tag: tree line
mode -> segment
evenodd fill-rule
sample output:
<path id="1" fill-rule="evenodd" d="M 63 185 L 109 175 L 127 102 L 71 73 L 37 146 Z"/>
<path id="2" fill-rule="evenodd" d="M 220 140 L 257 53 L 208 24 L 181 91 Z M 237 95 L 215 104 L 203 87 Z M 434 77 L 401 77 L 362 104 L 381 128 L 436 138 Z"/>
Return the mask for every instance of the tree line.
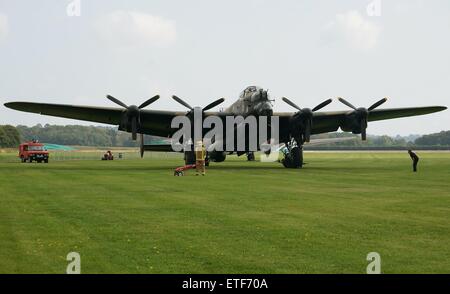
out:
<path id="1" fill-rule="evenodd" d="M 116 128 L 112 127 L 69 125 L 64 126 L 47 124 L 43 126 L 39 124 L 31 127 L 20 125 L 16 127 L 9 125 L 0 126 L 0 148 L 17 147 L 22 141 L 29 141 L 36 139 L 41 142 L 65 145 L 89 146 L 108 147 L 134 147 L 138 146 L 139 142 L 131 140 L 131 134 L 120 131 Z M 369 136 L 367 141 L 363 142 L 359 139 L 328 144 L 323 146 L 336 147 L 406 147 L 429 146 L 435 147 L 444 146 L 450 146 L 450 131 L 443 131 L 438 133 L 421 136 L 414 141 L 408 141 L 407 137 L 373 136 Z M 359 137 L 359 135 L 354 135 L 347 133 L 329 133 L 312 136 L 314 138 L 330 138 L 354 136 Z M 161 138 L 145 135 L 145 142 L 149 145 L 149 139 L 153 143 L 161 142 Z"/>
<path id="2" fill-rule="evenodd" d="M 93 126 L 69 125 L 62 126 L 60 125 L 51 125 L 47 124 L 43 126 L 39 124 L 31 127 L 20 125 L 17 128 L 23 141 L 29 141 L 35 139 L 39 140 L 41 142 L 65 145 L 92 146 L 107 146 L 111 147 L 118 146 L 124 146 L 128 147 L 132 146 L 136 146 L 136 142 L 131 140 L 131 135 L 117 130 L 117 128 Z"/>
<path id="3" fill-rule="evenodd" d="M 450 131 L 441 131 L 443 132 L 426 135 L 425 135 L 415 140 L 415 144 L 419 145 L 430 146 L 450 146 Z"/>
<path id="4" fill-rule="evenodd" d="M 385 135 L 379 136 L 368 135 L 367 141 L 363 141 L 359 139 L 360 135 L 355 135 L 347 133 L 334 133 L 324 134 L 328 137 L 334 138 L 335 137 L 343 137 L 354 136 L 358 139 L 353 140 L 334 143 L 330 144 L 331 146 L 352 147 L 412 147 L 410 148 L 419 147 L 450 147 L 450 131 L 442 131 L 442 132 L 431 134 L 419 136 L 413 140 L 409 140 L 410 136 L 405 137 L 399 136 L 393 137 Z"/>

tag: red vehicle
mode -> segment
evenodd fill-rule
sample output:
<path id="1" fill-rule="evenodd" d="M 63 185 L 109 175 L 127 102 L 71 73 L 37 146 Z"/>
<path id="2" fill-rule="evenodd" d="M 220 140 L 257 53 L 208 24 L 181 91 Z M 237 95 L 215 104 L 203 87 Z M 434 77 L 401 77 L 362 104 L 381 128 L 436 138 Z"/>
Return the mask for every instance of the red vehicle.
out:
<path id="1" fill-rule="evenodd" d="M 24 143 L 23 143 L 19 145 L 19 156 L 22 162 L 30 162 L 36 161 L 39 163 L 43 162 L 48 163 L 49 157 L 49 152 L 45 149 L 43 144 L 42 144 L 37 141 L 32 141 Z"/>

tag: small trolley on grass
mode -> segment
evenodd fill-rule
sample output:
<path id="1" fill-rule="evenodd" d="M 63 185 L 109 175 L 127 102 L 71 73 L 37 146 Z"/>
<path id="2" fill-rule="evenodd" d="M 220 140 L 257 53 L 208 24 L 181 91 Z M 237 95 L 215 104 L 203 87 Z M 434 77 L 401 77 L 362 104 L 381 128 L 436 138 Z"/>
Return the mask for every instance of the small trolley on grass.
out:
<path id="1" fill-rule="evenodd" d="M 191 169 L 195 169 L 196 167 L 196 165 L 194 164 L 189 164 L 191 165 L 187 165 L 176 168 L 174 172 L 174 176 L 184 176 L 184 171 Z"/>

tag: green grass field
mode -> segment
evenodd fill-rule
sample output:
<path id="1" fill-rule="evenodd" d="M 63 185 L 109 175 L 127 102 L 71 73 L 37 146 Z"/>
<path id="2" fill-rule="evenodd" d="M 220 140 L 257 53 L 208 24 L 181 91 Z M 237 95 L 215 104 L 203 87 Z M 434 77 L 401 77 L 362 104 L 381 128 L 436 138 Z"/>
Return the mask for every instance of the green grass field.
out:
<path id="1" fill-rule="evenodd" d="M 232 157 L 224 163 L 212 164 L 205 177 L 197 177 L 190 173 L 183 177 L 173 177 L 173 168 L 181 164 L 181 159 L 156 157 L 109 162 L 93 160 L 52 161 L 48 164 L 21 164 L 8 154 L 0 155 L 0 273 L 66 273 L 66 255 L 73 250 L 81 254 L 81 273 L 365 273 L 368 253 L 374 251 L 380 253 L 383 273 L 450 273 L 450 153 L 421 153 L 418 174 L 412 174 L 410 159 L 406 153 L 305 153 L 307 166 L 301 170 L 289 170 L 276 163 L 246 162 L 244 158 Z"/>

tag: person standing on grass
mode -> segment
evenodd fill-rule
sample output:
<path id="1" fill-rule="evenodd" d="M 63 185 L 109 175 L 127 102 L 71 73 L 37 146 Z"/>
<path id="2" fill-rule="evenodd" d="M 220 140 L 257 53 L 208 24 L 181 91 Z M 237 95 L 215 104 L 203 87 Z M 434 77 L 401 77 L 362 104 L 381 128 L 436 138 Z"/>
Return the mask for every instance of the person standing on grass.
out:
<path id="1" fill-rule="evenodd" d="M 417 172 L 417 165 L 419 161 L 419 158 L 416 153 L 415 154 L 412 150 L 408 150 L 408 152 L 410 156 L 413 161 L 413 172 Z"/>
<path id="2" fill-rule="evenodd" d="M 199 175 L 200 171 L 203 177 L 205 174 L 205 162 L 206 152 L 205 147 L 202 141 L 197 141 L 195 147 L 196 167 L 196 175 Z"/>

